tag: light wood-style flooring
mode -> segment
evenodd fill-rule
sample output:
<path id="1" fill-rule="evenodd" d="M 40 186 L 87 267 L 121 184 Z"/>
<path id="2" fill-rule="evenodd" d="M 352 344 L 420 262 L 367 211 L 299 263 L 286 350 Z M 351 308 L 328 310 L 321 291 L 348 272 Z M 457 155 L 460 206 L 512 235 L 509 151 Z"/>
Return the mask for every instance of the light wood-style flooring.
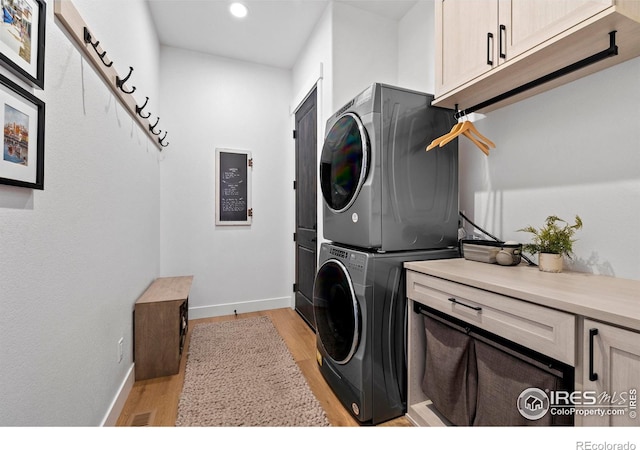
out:
<path id="1" fill-rule="evenodd" d="M 131 392 L 116 425 L 121 426 L 174 426 L 177 415 L 178 402 L 183 383 L 189 343 L 193 326 L 198 323 L 232 320 L 261 315 L 269 316 L 286 343 L 294 359 L 300 368 L 314 394 L 323 407 L 332 426 L 349 427 L 360 425 L 344 408 L 324 379 L 318 369 L 316 361 L 316 342 L 314 333 L 298 314 L 290 308 L 273 310 L 189 321 L 189 328 L 186 344 L 187 351 L 183 352 L 179 373 L 173 376 L 135 382 Z M 380 425 L 381 426 L 411 426 L 410 422 L 403 416 Z"/>

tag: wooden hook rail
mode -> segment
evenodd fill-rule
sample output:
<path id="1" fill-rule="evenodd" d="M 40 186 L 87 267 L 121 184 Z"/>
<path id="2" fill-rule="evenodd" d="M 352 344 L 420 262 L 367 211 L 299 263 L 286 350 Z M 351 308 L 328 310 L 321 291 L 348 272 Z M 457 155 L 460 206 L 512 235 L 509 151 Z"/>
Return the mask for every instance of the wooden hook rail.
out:
<path id="1" fill-rule="evenodd" d="M 73 4 L 71 0 L 55 0 L 54 7 L 55 15 L 61 22 L 103 79 L 116 97 L 147 136 L 161 152 L 169 143 L 164 141 L 167 133 L 165 129 L 164 135 L 161 139 L 157 137 L 163 130 L 157 129 L 159 117 L 152 126 L 149 120 L 150 112 L 142 116 L 141 112 L 148 102 L 148 96 L 143 106 L 138 106 L 132 95 L 137 87 L 124 88 L 132 74 L 134 69 L 129 66 L 129 71 L 125 77 L 121 77 L 113 66 L 113 62 L 108 57 L 107 53 L 102 47 L 99 40 L 92 34 L 89 28 Z"/>

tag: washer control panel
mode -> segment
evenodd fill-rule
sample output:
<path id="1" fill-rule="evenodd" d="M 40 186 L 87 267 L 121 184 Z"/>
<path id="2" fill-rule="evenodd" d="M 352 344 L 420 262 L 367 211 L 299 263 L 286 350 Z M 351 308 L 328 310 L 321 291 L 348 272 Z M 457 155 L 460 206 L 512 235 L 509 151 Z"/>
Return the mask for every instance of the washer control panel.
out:
<path id="1" fill-rule="evenodd" d="M 342 262 L 350 272 L 357 272 L 361 273 L 365 271 L 367 264 L 367 255 L 363 253 L 343 248 L 337 248 L 333 245 L 328 252 L 334 258 Z"/>
<path id="2" fill-rule="evenodd" d="M 365 255 L 356 253 L 350 253 L 348 262 L 349 268 L 357 269 L 360 270 L 364 270 L 366 262 L 366 260 Z"/>

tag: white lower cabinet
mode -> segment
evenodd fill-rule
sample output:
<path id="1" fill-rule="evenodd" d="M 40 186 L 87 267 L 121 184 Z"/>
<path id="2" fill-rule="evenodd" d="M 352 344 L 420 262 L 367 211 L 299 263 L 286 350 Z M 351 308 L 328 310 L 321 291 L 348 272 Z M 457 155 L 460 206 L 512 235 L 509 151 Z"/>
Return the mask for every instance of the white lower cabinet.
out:
<path id="1" fill-rule="evenodd" d="M 537 370 L 533 364 L 543 364 L 542 360 L 532 364 L 530 358 L 521 353 L 518 357 L 498 357 L 489 353 L 489 346 L 474 343 L 465 354 L 468 362 L 456 359 L 457 351 L 462 348 L 458 337 L 450 334 L 431 337 L 442 344 L 433 344 L 445 349 L 427 356 L 428 342 L 423 314 L 442 314 L 458 323 L 463 330 L 459 336 L 469 335 L 474 342 L 489 335 L 480 335 L 481 331 L 499 337 L 494 343 L 511 356 L 515 353 L 509 344 L 519 346 L 526 352 L 531 351 L 557 361 L 567 367 L 575 367 L 575 315 L 556 310 L 486 290 L 412 271 L 407 271 L 408 318 L 408 387 L 407 418 L 417 426 L 480 425 L 529 425 L 529 420 L 521 417 L 517 410 L 518 394 L 534 386 L 527 381 L 553 389 L 564 387 L 564 383 Z M 437 385 L 437 396 L 449 411 L 445 414 L 435 398 L 427 394 L 426 384 Z M 466 405 L 473 411 L 460 420 L 456 408 Z M 457 378 L 459 368 L 467 364 L 472 368 Z M 469 397 L 464 402 L 456 401 L 453 407 L 448 400 L 464 396 Z M 539 423 L 557 424 L 556 418 L 550 416 Z M 565 377 L 556 371 L 555 377 Z M 530 362 L 524 365 L 521 358 Z M 454 373 L 449 373 L 451 367 L 455 368 Z M 429 363 L 433 369 L 426 370 Z M 567 377 L 566 382 L 574 382 Z"/>
<path id="2" fill-rule="evenodd" d="M 513 414 L 504 421 L 502 411 L 516 412 L 529 421 L 523 425 L 546 425 L 550 415 L 554 419 L 550 425 L 601 426 L 640 426 L 638 396 L 640 389 L 640 281 L 569 271 L 557 274 L 546 273 L 524 264 L 508 267 L 461 259 L 405 262 L 408 304 L 407 369 L 407 419 L 417 426 L 444 426 L 467 423 L 478 425 L 489 422 L 512 424 L 521 418 Z M 546 372 L 531 371 L 514 360 L 486 351 L 487 338 L 492 345 Z M 443 319 L 457 334 L 433 324 L 433 319 Z M 549 387 L 548 372 L 561 381 Z"/>
<path id="3" fill-rule="evenodd" d="M 576 408 L 585 412 L 582 414 L 576 414 L 576 424 L 584 426 L 639 426 L 637 395 L 640 388 L 640 333 L 613 326 L 585 318 L 583 329 L 583 385 L 582 406 Z"/>
<path id="4" fill-rule="evenodd" d="M 459 366 L 456 352 L 462 347 L 461 340 L 452 335 L 435 334 L 433 324 L 428 332 L 424 316 L 444 315 L 473 337 L 475 328 L 548 357 L 564 368 L 562 383 L 545 391 L 555 393 L 548 396 L 548 411 L 554 416 L 573 416 L 574 426 L 640 426 L 638 395 L 640 388 L 640 327 L 636 321 L 640 316 L 640 308 L 636 302 L 640 282 L 580 274 L 565 274 L 554 276 L 524 267 L 508 272 L 498 266 L 461 261 L 437 262 L 410 265 L 417 270 L 407 270 L 408 324 L 408 381 L 407 418 L 417 426 L 450 426 L 453 413 L 443 414 L 432 395 L 427 395 L 437 384 L 439 397 L 447 379 L 433 368 L 453 376 L 449 368 Z M 466 390 L 477 397 L 476 412 L 480 410 L 480 367 L 487 365 L 475 348 L 476 372 L 467 369 L 466 385 L 458 383 L 461 387 L 478 386 L 478 391 Z M 506 387 L 506 382 L 518 382 L 518 373 L 495 370 L 490 374 Z M 495 405 L 508 391 L 497 389 Z M 442 342 L 449 353 L 437 349 L 435 342 Z M 589 300 L 608 298 L 611 304 Z M 502 367 L 512 367 L 511 361 L 504 360 Z M 573 296 L 577 298 L 575 304 L 566 302 Z M 433 339 L 430 347 L 427 339 Z"/>

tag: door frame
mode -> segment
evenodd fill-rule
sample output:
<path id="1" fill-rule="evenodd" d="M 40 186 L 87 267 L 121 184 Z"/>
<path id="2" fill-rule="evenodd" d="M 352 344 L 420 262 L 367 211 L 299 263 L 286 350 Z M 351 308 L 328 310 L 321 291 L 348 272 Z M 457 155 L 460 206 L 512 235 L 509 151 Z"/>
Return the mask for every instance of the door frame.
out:
<path id="1" fill-rule="evenodd" d="M 323 86 L 323 64 L 319 63 L 317 74 L 311 76 L 305 84 L 304 82 L 304 88 L 295 96 L 290 108 L 291 130 L 295 130 L 295 117 L 296 113 L 303 105 L 309 96 L 316 90 L 317 143 L 316 166 L 317 192 L 320 193 L 319 166 L 322 145 L 324 141 L 324 127 L 326 119 L 324 118 L 323 97 L 324 93 Z M 318 194 L 316 207 L 317 227 L 316 258 L 318 258 L 321 245 L 324 240 L 323 235 L 323 219 L 322 196 Z M 296 243 L 292 239 L 291 244 L 292 265 L 291 263 L 291 279 L 295 281 L 296 259 Z M 296 177 L 295 168 L 295 142 L 293 140 L 294 150 L 291 154 L 294 159 L 292 166 L 294 170 L 292 184 Z M 295 310 L 295 292 L 291 293 L 290 307 Z M 296 230 L 296 214 L 294 213 L 292 221 L 292 235 Z M 292 190 L 292 199 L 295 211 L 296 194 L 295 190 Z M 318 266 L 318 259 L 316 261 L 316 270 Z M 293 281 L 289 284 L 293 285 Z"/>

